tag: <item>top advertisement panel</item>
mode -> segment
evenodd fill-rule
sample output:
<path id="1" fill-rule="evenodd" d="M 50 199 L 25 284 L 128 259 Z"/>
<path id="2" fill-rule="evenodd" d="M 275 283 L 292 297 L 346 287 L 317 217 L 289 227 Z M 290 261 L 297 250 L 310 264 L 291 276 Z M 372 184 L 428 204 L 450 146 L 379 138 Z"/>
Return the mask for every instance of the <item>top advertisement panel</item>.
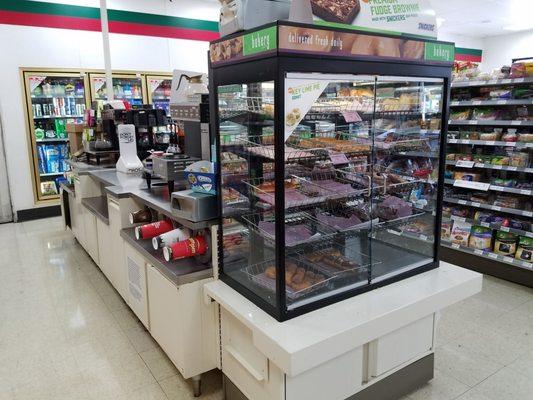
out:
<path id="1" fill-rule="evenodd" d="M 315 23 L 321 25 L 332 26 L 377 32 L 384 32 L 397 35 L 406 34 L 415 35 L 426 38 L 437 38 L 436 14 L 427 0 L 310 0 Z"/>

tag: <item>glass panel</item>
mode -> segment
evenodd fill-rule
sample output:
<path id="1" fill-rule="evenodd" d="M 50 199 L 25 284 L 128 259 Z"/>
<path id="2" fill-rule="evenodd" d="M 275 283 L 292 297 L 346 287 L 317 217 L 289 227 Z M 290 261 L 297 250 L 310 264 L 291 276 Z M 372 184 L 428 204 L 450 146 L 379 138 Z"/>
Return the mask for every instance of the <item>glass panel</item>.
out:
<path id="1" fill-rule="evenodd" d="M 418 78 L 381 77 L 377 79 L 376 94 L 376 111 L 371 130 L 373 143 L 372 168 L 366 172 L 372 177 L 372 212 L 380 221 L 372 227 L 371 241 L 372 267 L 372 281 L 376 282 L 432 262 L 434 258 L 434 242 L 441 128 L 442 110 L 443 80 Z"/>
<path id="2" fill-rule="evenodd" d="M 142 85 L 141 78 L 134 77 L 130 78 L 126 78 L 112 77 L 113 84 L 114 96 L 115 100 L 127 100 L 132 105 L 143 105 Z M 94 100 L 107 100 L 106 87 L 106 80 L 105 76 L 91 76 L 91 82 L 95 98 Z"/>
<path id="3" fill-rule="evenodd" d="M 287 186 L 285 195 L 286 259 L 286 303 L 289 310 L 347 290 L 368 285 L 370 275 L 371 251 L 369 237 L 374 220 L 371 210 L 371 180 L 364 175 L 369 168 L 371 160 L 371 139 L 370 130 L 374 112 L 375 98 L 375 76 L 312 74 L 288 74 L 285 84 L 285 157 Z"/>
<path id="4" fill-rule="evenodd" d="M 65 171 L 69 171 L 70 167 L 66 162 L 69 156 L 68 136 L 66 132 L 66 124 L 72 122 L 81 122 L 85 111 L 85 90 L 83 77 L 51 76 L 32 74 L 27 76 L 31 103 L 30 119 L 33 123 L 32 133 L 36 151 L 37 191 L 39 198 L 43 199 L 57 196 L 59 189 L 57 180 Z"/>
<path id="5" fill-rule="evenodd" d="M 164 109 L 168 117 L 170 115 L 169 105 L 170 101 L 171 87 L 172 80 L 152 77 L 153 78 L 148 78 L 148 88 L 152 105 L 157 109 Z"/>
<path id="6" fill-rule="evenodd" d="M 272 305 L 277 306 L 275 255 L 274 246 L 275 242 L 274 183 L 275 176 L 274 167 L 274 82 L 261 82 L 223 86 L 218 87 L 219 109 L 219 128 L 221 152 L 220 159 L 222 184 L 223 222 L 222 228 L 223 240 L 223 272 L 230 277 Z"/>

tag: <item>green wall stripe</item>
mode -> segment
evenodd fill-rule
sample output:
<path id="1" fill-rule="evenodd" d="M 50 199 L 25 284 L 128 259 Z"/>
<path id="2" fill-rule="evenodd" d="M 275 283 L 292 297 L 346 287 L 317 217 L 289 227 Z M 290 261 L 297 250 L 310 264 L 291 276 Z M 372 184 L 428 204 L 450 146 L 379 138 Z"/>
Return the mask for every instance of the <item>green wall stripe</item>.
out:
<path id="1" fill-rule="evenodd" d="M 160 26 L 166 26 L 200 30 L 218 32 L 218 22 L 160 15 L 154 14 L 108 9 L 108 15 L 109 21 L 115 21 Z M 0 0 L 0 10 L 38 14 L 99 19 L 100 17 L 100 12 L 98 8 L 43 2 L 24 0 Z"/>
<path id="2" fill-rule="evenodd" d="M 479 49 L 464 48 L 456 47 L 456 53 L 458 54 L 471 55 L 478 56 L 482 56 L 483 51 Z"/>
<path id="3" fill-rule="evenodd" d="M 94 18 L 100 19 L 100 13 L 98 8 L 51 3 L 23 0 L 0 0 L 0 9 L 8 11 L 25 12 L 41 14 L 49 14 L 54 15 L 75 17 Z"/>
<path id="4" fill-rule="evenodd" d="M 186 18 L 167 16 L 153 14 L 116 10 L 108 10 L 108 16 L 110 21 L 116 21 L 132 23 L 138 23 L 152 25 L 179 27 L 191 29 L 214 31 L 218 31 L 218 22 L 192 19 Z"/>

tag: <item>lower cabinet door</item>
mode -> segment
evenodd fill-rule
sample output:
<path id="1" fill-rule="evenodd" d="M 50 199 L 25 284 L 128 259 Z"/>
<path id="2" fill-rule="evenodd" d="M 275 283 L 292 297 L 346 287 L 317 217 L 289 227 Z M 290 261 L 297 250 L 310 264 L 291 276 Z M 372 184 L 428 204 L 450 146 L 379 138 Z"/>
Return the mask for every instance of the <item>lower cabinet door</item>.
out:
<path id="1" fill-rule="evenodd" d="M 110 233 L 109 226 L 102 221 L 96 217 L 97 229 L 98 246 L 99 254 L 99 265 L 101 270 L 112 284 L 115 285 L 112 273 L 111 266 L 111 255 L 115 250 L 112 248 L 110 240 Z"/>
<path id="2" fill-rule="evenodd" d="M 167 279 L 154 267 L 150 267 L 147 271 L 148 292 L 150 297 L 149 302 L 150 326 L 150 331 L 152 335 L 179 370 L 184 376 L 183 346 L 181 346 L 181 330 L 183 326 L 181 307 L 187 307 L 187 304 L 180 304 L 179 291 L 177 287 Z M 197 332 L 198 337 L 201 337 L 201 332 Z"/>
<path id="3" fill-rule="evenodd" d="M 128 279 L 128 291 L 127 302 L 132 310 L 147 329 L 150 330 L 150 321 L 148 307 L 148 298 L 146 276 L 146 272 L 148 265 L 142 257 L 129 245 L 125 243 L 125 256 L 126 268 Z"/>
<path id="4" fill-rule="evenodd" d="M 124 254 L 124 239 L 120 236 L 121 226 L 121 214 L 119 205 L 108 197 L 109 222 L 110 234 L 110 242 L 109 246 L 113 249 L 111 253 L 110 264 L 111 275 L 113 276 L 113 284 L 115 288 L 126 301 L 128 290 L 128 275 L 125 267 Z"/>
<path id="5" fill-rule="evenodd" d="M 99 254 L 97 232 L 96 217 L 82 205 L 81 207 L 83 210 L 83 214 L 85 237 L 85 248 L 93 260 L 97 265 L 100 265 L 99 258 Z"/>

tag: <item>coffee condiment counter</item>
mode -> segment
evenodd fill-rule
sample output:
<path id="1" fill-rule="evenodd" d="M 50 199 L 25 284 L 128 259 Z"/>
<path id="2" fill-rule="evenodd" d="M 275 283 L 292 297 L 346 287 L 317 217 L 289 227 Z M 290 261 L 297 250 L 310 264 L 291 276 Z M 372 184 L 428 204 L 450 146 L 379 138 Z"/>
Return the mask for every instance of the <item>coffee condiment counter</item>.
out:
<path id="1" fill-rule="evenodd" d="M 173 218 L 167 192 L 163 194 L 164 188 L 155 188 L 151 192 L 146 189 L 146 183 L 140 175 L 122 174 L 111 168 L 95 168 L 76 164 L 79 168 L 74 167 L 74 188 L 68 191 L 68 204 L 63 204 L 64 213 L 69 213 L 70 225 L 75 236 L 104 274 L 185 378 L 193 378 L 195 393 L 200 394 L 200 375 L 218 366 L 217 337 L 218 318 L 214 304 L 206 304 L 203 300 L 203 285 L 213 280 L 212 262 L 201 262 L 195 258 L 179 260 L 168 263 L 164 261 L 162 251 L 153 249 L 151 240 L 137 241 L 134 236 L 134 227 L 138 225 L 130 223 L 129 214 L 147 206 L 156 218 L 171 218 L 178 225 L 182 223 L 194 231 L 210 229 L 210 223 L 190 223 Z"/>

